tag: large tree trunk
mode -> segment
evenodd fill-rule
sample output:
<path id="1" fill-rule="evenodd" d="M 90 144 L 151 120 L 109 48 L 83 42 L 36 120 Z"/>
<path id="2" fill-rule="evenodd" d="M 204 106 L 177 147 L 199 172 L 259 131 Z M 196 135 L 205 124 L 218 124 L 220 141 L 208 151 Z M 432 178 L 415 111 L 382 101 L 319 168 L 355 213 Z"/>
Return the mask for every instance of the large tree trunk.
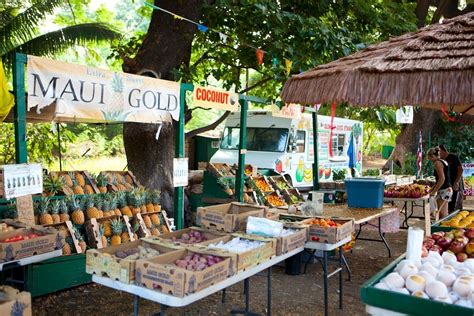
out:
<path id="1" fill-rule="evenodd" d="M 422 108 L 414 113 L 413 124 L 404 125 L 400 133 L 396 138 L 396 147 L 389 158 L 401 167 L 404 163 L 405 159 L 407 153 L 411 153 L 416 154 L 417 150 L 419 130 L 422 130 L 425 138 L 428 131 L 431 131 L 431 137 L 434 138 L 440 131 L 441 112 L 429 109 Z M 389 168 L 389 162 L 386 163 L 385 168 Z"/>
<path id="2" fill-rule="evenodd" d="M 169 211 L 173 210 L 172 164 L 175 151 L 175 130 L 172 124 L 164 124 L 158 140 L 155 139 L 158 125 L 150 124 L 143 124 L 127 123 L 124 127 L 124 142 L 129 169 L 134 172 L 140 182 L 148 188 L 156 188 L 162 190 L 162 202 L 163 208 Z M 135 58 L 124 58 L 123 68 L 125 72 L 134 73 L 156 73 L 163 79 L 174 80 L 171 71 L 183 64 L 189 66 L 192 42 L 197 30 L 196 26 L 188 22 L 176 19 L 172 16 L 156 9 L 153 13 L 147 34 Z M 195 21 L 200 19 L 202 0 L 155 0 L 155 4 L 170 11 Z"/>

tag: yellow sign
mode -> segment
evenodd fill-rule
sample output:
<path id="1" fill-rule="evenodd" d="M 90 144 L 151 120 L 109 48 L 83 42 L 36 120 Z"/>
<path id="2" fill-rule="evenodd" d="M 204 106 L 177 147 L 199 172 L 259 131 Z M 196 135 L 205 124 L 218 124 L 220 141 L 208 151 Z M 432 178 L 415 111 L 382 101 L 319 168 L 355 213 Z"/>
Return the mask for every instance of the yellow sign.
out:
<path id="1" fill-rule="evenodd" d="M 277 117 L 287 118 L 294 119 L 301 119 L 302 115 L 302 110 L 300 105 L 296 104 L 288 104 L 284 105 L 281 109 L 277 107 L 274 103 L 272 106 L 272 116 Z"/>
<path id="2" fill-rule="evenodd" d="M 199 87 L 195 87 L 193 97 L 195 106 L 199 107 L 237 112 L 239 103 L 238 102 L 238 94 L 222 90 L 211 88 L 197 86 Z"/>

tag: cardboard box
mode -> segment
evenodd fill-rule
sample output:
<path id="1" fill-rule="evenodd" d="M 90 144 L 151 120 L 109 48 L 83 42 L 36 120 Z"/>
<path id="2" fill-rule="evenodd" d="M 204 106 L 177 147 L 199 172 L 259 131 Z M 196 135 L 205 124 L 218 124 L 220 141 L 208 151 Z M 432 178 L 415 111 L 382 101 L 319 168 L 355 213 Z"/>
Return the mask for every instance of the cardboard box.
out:
<path id="1" fill-rule="evenodd" d="M 245 230 L 248 216 L 262 217 L 264 216 L 265 208 L 264 206 L 258 206 L 233 202 L 231 203 L 207 207 L 199 207 L 197 210 L 196 224 L 204 228 L 232 233 L 241 230 Z"/>
<path id="2" fill-rule="evenodd" d="M 212 243 L 218 242 L 224 238 L 222 237 L 228 236 L 222 232 L 212 231 L 198 227 L 190 227 L 188 228 L 163 234 L 156 238 L 164 241 L 164 242 L 173 244 L 177 245 L 188 246 L 195 244 L 202 245 L 206 245 Z M 180 238 L 185 233 L 189 233 L 195 231 L 202 233 L 206 240 L 199 243 L 188 244 L 177 241 L 173 241 L 172 238 L 175 237 L 176 239 Z"/>
<path id="3" fill-rule="evenodd" d="M 20 292 L 12 287 L 6 286 L 0 286 L 0 297 L 2 297 L 0 300 L 0 315 L 31 316 L 32 314 L 31 294 L 28 292 Z"/>
<path id="4" fill-rule="evenodd" d="M 64 233 L 51 228 L 40 228 L 37 227 L 33 228 L 23 228 L 0 234 L 0 262 L 7 262 L 45 253 L 60 249 L 62 249 L 65 240 Z M 33 233 L 40 235 L 40 236 L 32 239 L 13 242 L 1 242 L 7 239 L 19 235 L 27 235 Z"/>
<path id="5" fill-rule="evenodd" d="M 350 218 L 346 219 L 340 218 L 330 218 L 335 222 L 341 224 L 341 226 L 335 227 L 325 227 L 317 225 L 309 225 L 308 230 L 308 241 L 311 241 L 323 243 L 334 244 L 352 235 L 354 231 L 354 220 Z M 301 222 L 301 224 L 305 224 L 309 223 L 312 219 L 308 219 Z M 314 217 L 320 219 L 327 219 L 327 217 Z"/>
<path id="6" fill-rule="evenodd" d="M 293 228 L 295 227 L 286 227 L 284 228 L 296 229 L 298 232 L 285 236 L 275 238 L 277 239 L 276 254 L 281 255 L 291 251 L 298 248 L 304 247 L 307 240 L 308 234 L 308 227 Z"/>
<path id="7" fill-rule="evenodd" d="M 202 290 L 227 278 L 229 274 L 230 257 L 227 257 L 222 261 L 201 271 L 192 271 L 177 267 L 174 263 L 176 260 L 184 258 L 185 256 L 194 252 L 202 254 L 210 254 L 205 250 L 192 249 L 193 251 L 183 249 L 161 255 L 155 258 L 139 260 L 136 263 L 136 284 L 154 290 L 180 297 Z"/>
<path id="8" fill-rule="evenodd" d="M 178 248 L 171 245 L 162 245 L 139 240 L 127 243 L 98 250 L 99 249 L 91 249 L 86 252 L 86 273 L 91 274 L 96 274 L 100 276 L 107 277 L 125 283 L 134 283 L 135 277 L 135 269 L 137 260 L 123 259 L 118 258 L 113 255 L 118 251 L 123 251 L 141 246 L 148 248 L 152 248 L 160 252 L 160 254 L 176 251 Z"/>
<path id="9" fill-rule="evenodd" d="M 257 265 L 271 258 L 276 255 L 277 242 L 277 238 L 263 237 L 254 235 L 250 235 L 241 233 L 236 233 L 226 237 L 223 241 L 225 243 L 229 241 L 234 238 L 239 237 L 245 239 L 254 240 L 264 242 L 264 244 L 258 248 L 250 250 L 245 252 L 239 253 L 231 252 L 236 256 L 237 260 L 237 271 L 245 270 L 246 269 Z M 225 250 L 217 249 L 220 251 L 224 251 Z"/>

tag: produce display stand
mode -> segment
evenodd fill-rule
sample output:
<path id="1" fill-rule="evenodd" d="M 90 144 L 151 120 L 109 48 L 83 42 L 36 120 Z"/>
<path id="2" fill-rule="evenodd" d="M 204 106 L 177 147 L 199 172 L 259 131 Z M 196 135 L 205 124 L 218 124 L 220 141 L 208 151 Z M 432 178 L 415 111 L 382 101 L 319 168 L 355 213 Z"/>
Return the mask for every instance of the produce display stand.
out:
<path id="1" fill-rule="evenodd" d="M 385 216 L 398 211 L 398 208 L 385 205 L 379 209 L 351 208 L 346 205 L 328 206 L 324 206 L 323 216 L 333 217 L 348 218 L 354 218 L 354 223 L 360 226 L 356 234 L 356 240 L 361 240 L 377 242 L 383 242 L 388 250 L 388 256 L 391 257 L 391 250 L 387 241 L 384 236 L 385 233 L 382 230 L 381 219 Z M 361 233 L 364 226 L 372 226 L 377 228 L 379 235 L 380 239 L 365 238 L 359 237 Z M 377 218 L 378 225 L 375 225 L 369 222 Z"/>
<path id="2" fill-rule="evenodd" d="M 471 211 L 467 208 L 463 208 L 462 210 L 458 210 L 439 220 L 431 225 L 431 232 L 444 231 L 449 231 L 456 228 L 457 227 L 441 226 L 442 222 L 447 221 L 448 221 L 460 212 L 463 211 Z"/>
<path id="3" fill-rule="evenodd" d="M 183 307 L 205 298 L 217 292 L 225 289 L 244 280 L 245 294 L 245 311 L 239 311 L 233 310 L 232 314 L 259 315 L 254 313 L 250 312 L 249 299 L 250 293 L 249 289 L 250 285 L 249 278 L 264 270 L 268 270 L 267 285 L 268 285 L 267 306 L 267 315 L 272 315 L 271 302 L 272 293 L 271 286 L 271 267 L 303 251 L 303 248 L 298 248 L 285 254 L 275 257 L 243 271 L 203 290 L 183 297 L 174 296 L 131 284 L 127 284 L 112 280 L 112 279 L 95 275 L 92 276 L 92 281 L 98 284 L 117 290 L 126 292 L 134 295 L 134 315 L 137 316 L 139 311 L 139 299 L 143 298 L 160 304 L 161 309 L 159 315 L 166 316 L 166 310 L 170 307 Z"/>
<path id="4" fill-rule="evenodd" d="M 339 249 L 338 264 L 339 266 L 332 272 L 328 274 L 328 254 L 338 248 L 351 241 L 351 237 L 348 237 L 335 244 L 327 244 L 315 242 L 306 242 L 305 249 L 313 250 L 311 258 L 306 262 L 304 272 L 306 273 L 307 264 L 313 259 L 318 260 L 321 264 L 323 268 L 324 297 L 324 315 L 328 315 L 328 282 L 331 277 L 339 273 L 339 309 L 343 309 L 343 304 L 342 300 L 343 296 L 343 269 L 345 264 L 348 269 L 343 253 L 343 249 Z M 321 258 L 315 255 L 317 250 L 322 251 L 323 257 Z"/>
<path id="5" fill-rule="evenodd" d="M 61 249 L 50 252 L 41 254 L 12 261 L 0 263 L 0 271 L 4 271 L 16 267 L 24 266 L 35 263 L 41 262 L 45 260 L 57 257 L 62 255 L 62 251 Z"/>
<path id="6" fill-rule="evenodd" d="M 384 197 L 384 202 L 391 202 L 392 204 L 395 202 L 399 202 L 403 203 L 403 207 L 401 208 L 400 212 L 404 214 L 404 220 L 399 228 L 405 229 L 409 229 L 408 220 L 412 218 L 423 219 L 425 220 L 425 226 L 427 222 L 429 227 L 430 223 L 430 213 L 426 211 L 426 204 L 429 199 L 429 195 L 426 195 L 419 198 L 398 198 Z M 424 217 L 415 216 L 413 215 L 415 207 L 422 207 L 424 213 Z M 411 203 L 411 210 L 409 215 L 408 204 Z"/>
<path id="7" fill-rule="evenodd" d="M 396 265 L 405 258 L 405 253 L 398 258 L 362 285 L 360 292 L 361 301 L 367 305 L 405 314 L 412 315 L 451 315 L 462 316 L 466 315 L 473 316 L 473 309 L 459 306 L 416 297 L 395 292 L 380 289 L 373 287 L 383 278 L 388 274 L 392 272 Z"/>

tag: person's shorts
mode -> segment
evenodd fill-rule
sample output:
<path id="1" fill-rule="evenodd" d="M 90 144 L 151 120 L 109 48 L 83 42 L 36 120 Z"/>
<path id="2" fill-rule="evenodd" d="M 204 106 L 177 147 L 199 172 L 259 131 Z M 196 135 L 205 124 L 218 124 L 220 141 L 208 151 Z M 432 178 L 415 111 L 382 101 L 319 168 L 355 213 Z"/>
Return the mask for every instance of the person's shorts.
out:
<path id="1" fill-rule="evenodd" d="M 441 199 L 445 201 L 451 201 L 451 199 L 453 195 L 453 191 L 451 187 L 444 189 L 438 191 L 437 195 L 437 199 Z"/>

